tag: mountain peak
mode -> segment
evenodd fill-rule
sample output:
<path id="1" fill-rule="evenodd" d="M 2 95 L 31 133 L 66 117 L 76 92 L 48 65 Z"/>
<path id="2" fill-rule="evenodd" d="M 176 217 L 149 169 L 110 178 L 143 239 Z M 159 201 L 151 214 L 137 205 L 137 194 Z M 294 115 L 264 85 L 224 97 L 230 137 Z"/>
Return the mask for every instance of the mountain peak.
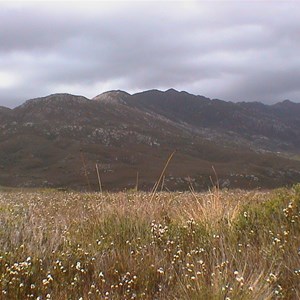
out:
<path id="1" fill-rule="evenodd" d="M 288 99 L 285 100 L 281 102 L 278 102 L 284 105 L 292 105 L 296 104 L 296 103 Z"/>
<path id="2" fill-rule="evenodd" d="M 107 103 L 123 103 L 125 99 L 132 95 L 124 91 L 120 90 L 112 90 L 100 94 L 96 96 L 91 100 L 96 101 Z"/>
<path id="3" fill-rule="evenodd" d="M 169 93 L 179 93 L 179 91 L 175 90 L 177 89 L 171 88 L 167 90 L 164 92 Z"/>
<path id="4" fill-rule="evenodd" d="M 31 114 L 39 114 L 46 111 L 50 114 L 59 111 L 68 111 L 71 107 L 75 107 L 83 105 L 91 101 L 83 96 L 75 95 L 64 93 L 56 93 L 58 94 L 53 94 L 43 97 L 31 99 L 27 101 L 21 105 L 12 110 L 17 111 L 24 113 L 25 111 Z"/>
<path id="5" fill-rule="evenodd" d="M 284 100 L 275 104 L 273 104 L 273 107 L 278 108 L 291 108 L 300 106 L 299 103 L 296 103 L 290 100 L 286 99 L 287 100 Z"/>
<path id="6" fill-rule="evenodd" d="M 67 102 L 71 101 L 80 102 L 88 100 L 88 99 L 83 96 L 69 94 L 67 93 L 54 93 L 56 94 L 51 94 L 47 96 L 36 98 L 30 99 L 28 100 L 19 107 L 22 107 L 39 103 L 47 104 L 53 102 Z"/>
<path id="7" fill-rule="evenodd" d="M 1 106 L 0 107 L 0 111 L 7 112 L 11 111 L 11 109 L 7 107 Z"/>

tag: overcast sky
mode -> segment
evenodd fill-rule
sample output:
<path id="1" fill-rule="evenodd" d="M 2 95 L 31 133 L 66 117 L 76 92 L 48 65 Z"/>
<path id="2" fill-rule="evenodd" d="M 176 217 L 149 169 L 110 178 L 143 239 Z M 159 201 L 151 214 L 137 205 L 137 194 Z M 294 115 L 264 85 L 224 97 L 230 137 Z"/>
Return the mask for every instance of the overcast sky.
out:
<path id="1" fill-rule="evenodd" d="M 296 1 L 159 1 L 145 2 L 139 1 L 75 2 L 0 2 L 0 105 L 14 107 L 28 99 L 61 92 L 83 95 L 89 98 L 108 90 L 121 89 L 131 93 L 154 88 L 163 90 L 173 88 L 213 98 L 235 101 L 261 101 L 267 103 L 272 103 L 287 99 L 300 103 L 300 2 Z"/>

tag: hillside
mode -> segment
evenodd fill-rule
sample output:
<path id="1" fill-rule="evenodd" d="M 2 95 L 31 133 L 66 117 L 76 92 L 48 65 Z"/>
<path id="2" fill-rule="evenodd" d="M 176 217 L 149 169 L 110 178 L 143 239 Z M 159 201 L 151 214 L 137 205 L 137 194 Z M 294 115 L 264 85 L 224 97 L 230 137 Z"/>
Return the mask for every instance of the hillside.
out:
<path id="1" fill-rule="evenodd" d="M 169 155 L 176 149 L 176 153 L 168 169 L 164 183 L 166 189 L 188 189 L 191 183 L 195 189 L 207 189 L 211 184 L 211 175 L 216 180 L 212 166 L 216 171 L 221 187 L 267 188 L 290 184 L 300 181 L 300 161 L 291 159 L 299 155 L 300 139 L 300 105 L 287 100 L 270 106 L 259 103 L 236 103 L 214 100 L 170 89 L 165 92 L 152 90 L 132 95 L 122 91 L 112 91 L 101 94 L 90 100 L 84 97 L 67 94 L 57 94 L 30 100 L 11 110 L 0 106 L 0 185 L 6 186 L 55 187 L 82 189 L 98 189 L 98 183 L 95 167 L 96 162 L 99 167 L 103 188 L 113 190 L 135 187 L 137 174 L 139 174 L 139 188 L 149 190 L 154 184 Z"/>

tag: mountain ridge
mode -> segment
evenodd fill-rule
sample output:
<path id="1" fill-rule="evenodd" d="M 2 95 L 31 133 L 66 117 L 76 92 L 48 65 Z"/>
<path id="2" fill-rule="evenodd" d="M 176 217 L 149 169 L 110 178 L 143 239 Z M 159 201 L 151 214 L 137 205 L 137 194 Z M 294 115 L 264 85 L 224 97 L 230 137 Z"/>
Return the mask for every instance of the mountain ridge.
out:
<path id="1" fill-rule="evenodd" d="M 196 95 L 183 90 L 179 91 L 173 88 L 170 88 L 164 91 L 157 89 L 152 89 L 138 92 L 131 94 L 126 91 L 122 90 L 111 90 L 103 92 L 91 98 L 81 95 L 76 95 L 68 93 L 55 93 L 40 97 L 31 98 L 25 101 L 21 104 L 13 108 L 11 108 L 4 106 L 0 106 L 0 110 L 4 109 L 8 110 L 12 110 L 25 104 L 26 102 L 34 100 L 38 101 L 39 100 L 46 98 L 53 97 L 51 96 L 67 95 L 85 98 L 85 99 L 89 100 L 93 100 L 97 98 L 99 96 L 106 94 L 114 93 L 116 92 L 124 94 L 131 96 L 142 94 L 150 92 L 169 93 L 179 93 L 197 97 L 205 98 L 212 101 L 215 100 L 224 102 L 228 103 L 241 104 L 260 104 L 267 107 L 276 106 L 284 106 L 288 105 L 291 106 L 291 105 L 295 106 L 300 107 L 300 103 L 292 101 L 288 99 L 283 100 L 272 104 L 268 104 L 260 101 L 239 101 L 233 102 L 229 100 L 225 100 L 214 98 L 209 98 L 202 95 Z"/>

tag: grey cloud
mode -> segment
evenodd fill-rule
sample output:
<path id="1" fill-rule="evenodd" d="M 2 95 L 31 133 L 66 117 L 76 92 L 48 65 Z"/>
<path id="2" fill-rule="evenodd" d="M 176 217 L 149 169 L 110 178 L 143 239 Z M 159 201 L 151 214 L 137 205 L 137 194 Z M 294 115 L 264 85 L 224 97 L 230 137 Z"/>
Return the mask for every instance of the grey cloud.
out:
<path id="1" fill-rule="evenodd" d="M 259 73 L 252 74 L 246 78 L 238 88 L 237 92 L 243 92 L 245 96 L 249 99 L 255 99 L 259 101 L 266 99 L 275 101 L 286 99 L 286 95 L 291 94 L 296 92 L 300 94 L 300 70 L 295 68 L 279 72 L 273 72 L 267 71 Z"/>
<path id="2" fill-rule="evenodd" d="M 193 1 L 165 2 L 91 2 L 36 4 L 0 4 L 0 19 L 4 26 L 0 26 L 0 78 L 4 83 L 0 87 L 0 105 L 14 106 L 26 99 L 56 92 L 75 92 L 91 97 L 108 89 L 124 89 L 130 92 L 153 88 L 167 89 L 171 87 L 210 97 L 236 101 L 250 100 L 259 100 L 270 103 L 290 97 L 295 101 L 300 101 L 299 80 L 300 59 L 298 55 L 300 46 L 300 12 L 298 3 L 260 2 L 241 1 L 237 2 L 203 2 Z M 15 75 L 15 83 L 5 84 L 5 77 L 7 73 Z"/>

